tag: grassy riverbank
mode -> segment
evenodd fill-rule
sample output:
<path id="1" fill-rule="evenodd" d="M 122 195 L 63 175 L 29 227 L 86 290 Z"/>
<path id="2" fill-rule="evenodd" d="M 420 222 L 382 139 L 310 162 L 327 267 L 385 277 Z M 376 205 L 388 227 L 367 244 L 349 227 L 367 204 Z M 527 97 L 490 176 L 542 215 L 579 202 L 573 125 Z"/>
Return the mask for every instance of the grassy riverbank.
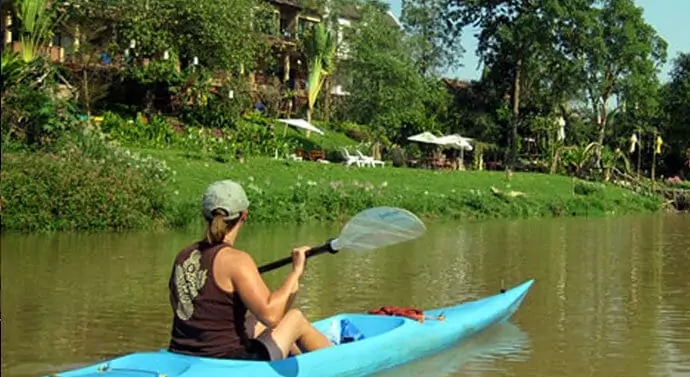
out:
<path id="1" fill-rule="evenodd" d="M 342 219 L 368 207 L 379 205 L 401 206 L 423 216 L 459 219 L 522 218 L 552 216 L 596 216 L 651 211 L 660 209 L 660 199 L 641 195 L 613 186 L 580 181 L 562 176 L 525 173 L 515 173 L 508 182 L 504 172 L 450 171 L 433 171 L 403 168 L 347 168 L 342 165 L 279 160 L 262 157 L 250 157 L 244 162 L 219 162 L 212 158 L 190 157 L 188 153 L 174 150 L 139 149 L 139 156 L 80 161 L 78 155 L 65 157 L 27 153 L 3 155 L 3 230 L 33 231 L 46 230 L 145 229 L 151 227 L 181 227 L 200 222 L 199 200 L 206 185 L 215 180 L 229 178 L 240 181 L 245 187 L 251 202 L 251 221 L 266 223 L 327 221 Z"/>
<path id="2" fill-rule="evenodd" d="M 380 205 L 399 206 L 425 216 L 438 216 L 462 219 L 517 218 L 552 216 L 594 216 L 658 210 L 660 202 L 658 198 L 643 196 L 614 186 L 585 182 L 562 176 L 526 173 L 515 173 L 508 182 L 504 172 L 484 171 L 433 171 L 403 168 L 347 168 L 339 164 L 325 164 L 310 162 L 292 162 L 262 158 L 253 158 L 244 162 L 219 163 L 211 160 L 189 159 L 175 151 L 143 150 L 147 153 L 164 160 L 176 172 L 175 197 L 181 207 L 194 208 L 190 215 L 197 215 L 199 199 L 206 185 L 216 179 L 232 178 L 244 184 L 252 203 L 252 220 L 267 222 L 335 220 L 371 206 Z"/>

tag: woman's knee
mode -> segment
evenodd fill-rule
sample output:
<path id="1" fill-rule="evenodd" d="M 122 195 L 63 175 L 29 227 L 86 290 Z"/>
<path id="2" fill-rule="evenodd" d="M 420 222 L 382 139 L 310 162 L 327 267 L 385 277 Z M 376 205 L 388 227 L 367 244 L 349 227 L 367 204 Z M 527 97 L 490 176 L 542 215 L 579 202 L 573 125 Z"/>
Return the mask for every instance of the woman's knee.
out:
<path id="1" fill-rule="evenodd" d="M 283 321 L 288 323 L 293 326 L 300 326 L 305 324 L 309 322 L 307 320 L 306 318 L 302 312 L 298 309 L 290 309 L 285 315 Z"/>
<path id="2" fill-rule="evenodd" d="M 284 357 L 289 354 L 296 341 L 305 333 L 308 322 L 302 312 L 297 309 L 290 309 L 284 316 L 276 328 L 265 330 L 260 336 L 264 344 L 267 344 L 268 350 L 274 351 L 276 346 L 280 349 Z"/>

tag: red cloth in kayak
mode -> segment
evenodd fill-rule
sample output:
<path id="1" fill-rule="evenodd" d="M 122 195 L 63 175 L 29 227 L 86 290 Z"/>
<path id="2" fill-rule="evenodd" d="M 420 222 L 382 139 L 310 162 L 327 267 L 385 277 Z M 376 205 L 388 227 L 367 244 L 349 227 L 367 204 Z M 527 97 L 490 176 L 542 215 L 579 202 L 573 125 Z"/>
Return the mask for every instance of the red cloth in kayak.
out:
<path id="1" fill-rule="evenodd" d="M 400 316 L 410 318 L 419 321 L 423 321 L 425 317 L 423 311 L 415 308 L 391 306 L 385 306 L 378 309 L 370 310 L 367 314 L 381 315 L 396 316 Z"/>

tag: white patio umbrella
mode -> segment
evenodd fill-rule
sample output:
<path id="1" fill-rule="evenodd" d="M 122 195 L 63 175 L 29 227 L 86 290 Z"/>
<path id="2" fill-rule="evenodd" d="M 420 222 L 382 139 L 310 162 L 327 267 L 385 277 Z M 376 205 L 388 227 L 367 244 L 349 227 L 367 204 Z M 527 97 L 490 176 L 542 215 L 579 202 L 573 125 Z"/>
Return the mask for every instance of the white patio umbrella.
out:
<path id="1" fill-rule="evenodd" d="M 438 137 L 432 134 L 431 132 L 426 131 L 409 137 L 408 136 L 407 140 L 423 143 L 437 145 L 442 146 L 440 145 L 444 145 L 442 141 L 440 141 Z"/>
<path id="2" fill-rule="evenodd" d="M 278 122 L 285 123 L 284 137 L 286 135 L 288 126 L 291 126 L 311 131 L 324 135 L 324 132 L 310 123 L 303 119 L 278 119 Z M 274 158 L 278 159 L 278 149 L 277 147 L 274 154 Z"/>
<path id="3" fill-rule="evenodd" d="M 443 142 L 439 141 L 439 138 L 427 131 L 419 134 L 408 137 L 407 140 L 430 144 L 443 145 Z"/>
<path id="4" fill-rule="evenodd" d="M 461 170 L 464 170 L 464 151 L 468 150 L 469 151 L 474 150 L 470 142 L 472 139 L 464 137 L 458 134 L 451 134 L 439 138 L 440 141 L 444 143 L 444 145 L 451 148 L 455 148 L 460 150 L 460 158 L 459 158 Z"/>
<path id="5" fill-rule="evenodd" d="M 461 150 L 461 152 L 465 150 L 471 151 L 473 148 L 470 142 L 473 139 L 463 137 L 457 134 L 451 134 L 438 138 L 443 144 L 450 147 L 457 148 Z"/>
<path id="6" fill-rule="evenodd" d="M 278 119 L 278 121 L 286 124 L 285 133 L 288 125 L 298 128 L 300 128 L 318 133 L 324 136 L 324 132 L 310 123 L 303 119 Z"/>

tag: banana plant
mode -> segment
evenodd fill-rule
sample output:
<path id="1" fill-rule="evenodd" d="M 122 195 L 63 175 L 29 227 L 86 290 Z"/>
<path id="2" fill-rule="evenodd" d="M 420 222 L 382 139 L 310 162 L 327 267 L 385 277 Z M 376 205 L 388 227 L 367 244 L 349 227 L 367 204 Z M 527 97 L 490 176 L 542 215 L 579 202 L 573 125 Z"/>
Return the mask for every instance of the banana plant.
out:
<path id="1" fill-rule="evenodd" d="M 603 178 L 605 182 L 610 182 L 613 172 L 619 160 L 622 160 L 625 168 L 625 173 L 630 174 L 631 172 L 630 163 L 621 149 L 617 148 L 614 152 L 609 149 L 604 149 L 602 153 L 601 160 L 604 171 L 604 176 Z"/>
<path id="2" fill-rule="evenodd" d="M 576 146 L 560 147 L 556 152 L 552 163 L 551 174 L 555 173 L 559 162 L 565 168 L 572 168 L 575 176 L 582 177 L 588 164 L 592 162 L 592 158 L 595 157 L 596 148 L 600 146 L 597 142 L 593 142 L 584 147 Z"/>
<path id="3" fill-rule="evenodd" d="M 308 73 L 307 85 L 308 87 L 308 100 L 307 121 L 310 123 L 315 102 L 326 78 L 329 74 L 333 73 L 336 47 L 332 32 L 326 28 L 322 22 L 313 27 L 311 32 L 304 42 L 304 52 L 306 56 Z"/>
<path id="4" fill-rule="evenodd" d="M 19 55 L 6 49 L 2 52 L 0 76 L 2 81 L 0 90 L 4 99 L 5 91 L 14 86 L 20 83 L 25 75 L 25 69 L 23 61 Z"/>
<path id="5" fill-rule="evenodd" d="M 16 3 L 18 9 L 17 16 L 21 22 L 23 30 L 20 35 L 21 47 L 20 56 L 25 63 L 29 63 L 38 57 L 42 49 L 46 47 L 52 37 L 52 27 L 54 23 L 54 10 L 47 0 L 18 0 Z"/>

